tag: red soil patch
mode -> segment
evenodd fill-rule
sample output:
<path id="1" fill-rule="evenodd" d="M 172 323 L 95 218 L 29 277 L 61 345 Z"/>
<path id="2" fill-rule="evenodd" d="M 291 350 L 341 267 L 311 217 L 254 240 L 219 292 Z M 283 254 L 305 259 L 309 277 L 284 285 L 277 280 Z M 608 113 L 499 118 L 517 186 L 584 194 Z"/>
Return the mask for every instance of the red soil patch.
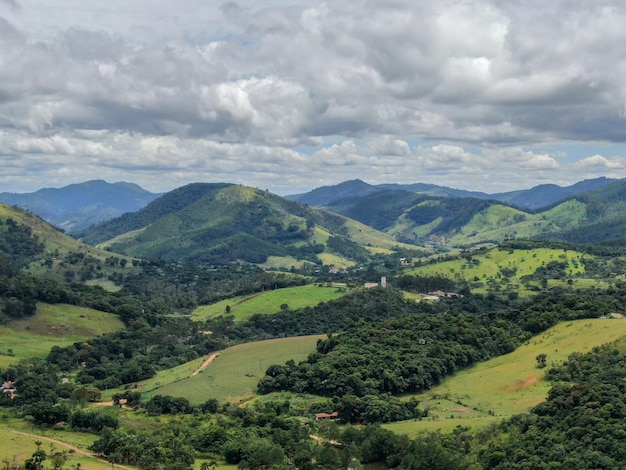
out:
<path id="1" fill-rule="evenodd" d="M 532 377 L 524 381 L 520 380 L 519 380 L 513 385 L 510 386 L 505 389 L 508 391 L 515 391 L 520 390 L 531 387 L 533 385 L 539 380 L 539 377 Z"/>
<path id="2" fill-rule="evenodd" d="M 460 406 L 459 407 L 451 408 L 452 409 L 447 409 L 447 411 L 458 412 L 467 413 L 471 411 L 471 408 Z"/>

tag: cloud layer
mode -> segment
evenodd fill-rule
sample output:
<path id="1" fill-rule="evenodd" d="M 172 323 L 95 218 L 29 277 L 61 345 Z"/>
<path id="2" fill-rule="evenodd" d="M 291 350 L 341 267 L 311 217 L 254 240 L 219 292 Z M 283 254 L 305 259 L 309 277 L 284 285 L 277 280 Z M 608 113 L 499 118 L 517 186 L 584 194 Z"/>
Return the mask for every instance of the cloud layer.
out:
<path id="1" fill-rule="evenodd" d="M 504 2 L 482 0 L 451 2 L 374 1 L 319 3 L 286 1 L 252 2 L 110 0 L 106 3 L 63 0 L 36 5 L 21 0 L 0 0 L 0 184 L 5 191 L 26 191 L 96 178 L 134 181 L 154 191 L 168 190 L 191 181 L 227 181 L 262 187 L 285 195 L 357 177 L 369 182 L 427 182 L 490 192 L 528 187 L 545 182 L 565 184 L 596 176 L 624 177 L 626 138 L 626 8 L 621 2 L 572 0 Z M 586 151 L 571 151 L 580 144 Z"/>

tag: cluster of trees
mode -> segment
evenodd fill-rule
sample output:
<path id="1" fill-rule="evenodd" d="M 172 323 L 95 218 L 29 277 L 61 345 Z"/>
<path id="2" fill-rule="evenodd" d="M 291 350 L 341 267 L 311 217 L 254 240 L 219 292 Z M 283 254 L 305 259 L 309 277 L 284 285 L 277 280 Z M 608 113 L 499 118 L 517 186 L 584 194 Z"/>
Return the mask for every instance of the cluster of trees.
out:
<path id="1" fill-rule="evenodd" d="M 88 411 L 81 409 L 74 409 L 65 403 L 58 403 L 52 404 L 48 402 L 38 402 L 30 405 L 23 410 L 33 423 L 40 425 L 52 426 L 59 425 L 66 426 L 75 431 L 97 433 L 101 432 L 105 429 L 117 429 L 119 426 L 118 418 L 112 413 L 106 411 Z"/>
<path id="2" fill-rule="evenodd" d="M 626 288 L 621 286 L 607 291 L 570 292 L 562 290 L 554 290 L 527 300 L 507 300 L 492 296 L 469 295 L 440 301 L 437 306 L 443 314 L 433 310 L 425 314 L 418 311 L 426 306 L 404 302 L 403 315 L 395 318 L 384 316 L 345 326 L 343 333 L 318 342 L 318 352 L 296 365 L 292 360 L 284 365 L 271 365 L 257 387 L 260 393 L 284 390 L 334 397 L 390 394 L 394 395 L 425 390 L 438 383 L 444 377 L 476 362 L 513 351 L 521 342 L 561 321 L 600 316 L 626 309 Z M 391 296 L 388 288 L 384 295 Z M 395 301 L 402 304 L 401 299 Z"/>
<path id="3" fill-rule="evenodd" d="M 421 293 L 426 293 L 438 290 L 446 292 L 454 292 L 454 290 L 457 286 L 455 282 L 448 278 L 443 276 L 422 276 L 402 275 L 395 280 L 395 285 L 401 289 Z"/>
<path id="4" fill-rule="evenodd" d="M 30 227 L 23 224 L 19 224 L 10 217 L 2 221 L 0 219 L 0 253 L 4 253 L 8 257 L 17 263 L 22 266 L 35 259 L 35 257 L 43 252 L 44 246 L 36 235 L 33 234 Z"/>
<path id="5" fill-rule="evenodd" d="M 257 388 L 261 394 L 281 390 L 288 390 L 332 397 L 390 394 L 394 395 L 425 390 L 439 383 L 441 379 L 457 370 L 486 359 L 512 351 L 520 340 L 530 336 L 514 323 L 503 319 L 495 320 L 486 314 L 450 313 L 444 314 L 414 314 L 395 319 L 380 320 L 366 324 L 361 323 L 351 326 L 343 333 L 318 342 L 318 353 L 297 365 L 292 361 L 283 366 L 271 366 Z"/>
<path id="6" fill-rule="evenodd" d="M 271 401 L 257 403 L 243 408 L 226 404 L 208 416 L 206 411 L 195 409 L 192 414 L 177 413 L 177 420 L 170 420 L 166 428 L 142 431 L 131 431 L 124 429 L 106 429 L 93 445 L 92 450 L 114 463 L 137 465 L 141 468 L 152 468 L 189 469 L 195 455 L 200 455 L 210 461 L 224 461 L 243 469 L 272 468 L 330 469 L 345 468 L 356 460 L 364 463 L 383 462 L 390 468 L 416 469 L 421 468 L 447 469 L 464 468 L 459 464 L 467 459 L 467 445 L 458 445 L 469 440 L 467 432 L 456 431 L 452 436 L 427 435 L 414 442 L 405 436 L 400 436 L 374 425 L 365 427 L 339 426 L 329 422 L 304 421 L 290 407 L 289 402 Z M 165 396 L 156 401 L 166 402 Z"/>
<path id="7" fill-rule="evenodd" d="M 355 261 L 362 263 L 366 262 L 371 257 L 368 251 L 360 245 L 345 237 L 341 236 L 330 236 L 327 242 L 327 246 L 330 251 L 338 254 Z"/>
<path id="8" fill-rule="evenodd" d="M 471 198 L 443 198 L 423 197 L 423 201 L 407 212 L 407 217 L 418 225 L 425 225 L 441 218 L 441 221 L 430 233 L 444 233 L 463 226 L 469 222 L 475 214 L 493 205 L 494 201 Z"/>

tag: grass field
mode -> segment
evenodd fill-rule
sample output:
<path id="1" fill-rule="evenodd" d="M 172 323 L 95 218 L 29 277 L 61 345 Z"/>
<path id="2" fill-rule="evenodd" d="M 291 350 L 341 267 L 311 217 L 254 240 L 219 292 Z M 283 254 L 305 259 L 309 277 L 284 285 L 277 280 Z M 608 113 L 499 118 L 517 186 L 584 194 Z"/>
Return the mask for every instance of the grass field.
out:
<path id="1" fill-rule="evenodd" d="M 584 276 L 584 266 L 583 259 L 590 256 L 576 251 L 542 248 L 527 250 L 509 250 L 497 248 L 483 253 L 475 253 L 468 259 L 461 258 L 422 266 L 409 270 L 407 274 L 426 276 L 440 275 L 456 281 L 463 280 L 475 286 L 472 290 L 483 294 L 493 285 L 506 287 L 506 277 L 512 287 L 521 293 L 525 292 L 521 282 L 521 277 L 533 274 L 539 268 L 553 261 L 566 262 L 568 266 L 565 273 L 569 277 Z M 529 284 L 539 285 L 539 281 L 534 281 Z M 572 282 L 578 282 L 578 277 Z"/>
<path id="2" fill-rule="evenodd" d="M 587 352 L 596 346 L 615 341 L 626 335 L 626 319 L 590 319 L 562 323 L 533 338 L 513 352 L 476 365 L 469 369 L 458 372 L 427 392 L 415 396 L 420 402 L 420 406 L 429 409 L 429 417 L 421 421 L 415 420 L 390 424 L 383 426 L 396 432 L 413 435 L 424 430 L 450 430 L 458 425 L 480 427 L 512 415 L 526 411 L 544 400 L 552 384 L 543 379 L 545 370 L 537 368 L 536 355 L 547 354 L 548 367 L 563 362 L 572 352 Z"/>
<path id="3" fill-rule="evenodd" d="M 227 306 L 230 310 L 229 315 L 233 315 L 236 321 L 243 321 L 255 314 L 272 314 L 280 311 L 282 305 L 286 305 L 291 309 L 297 309 L 309 306 L 314 306 L 320 303 L 342 297 L 347 291 L 345 287 L 330 287 L 311 284 L 307 285 L 273 290 L 229 299 L 206 306 L 201 306 L 194 310 L 192 319 L 199 321 L 226 314 Z"/>
<path id="4" fill-rule="evenodd" d="M 315 351 L 317 340 L 326 337 L 323 335 L 278 339 L 244 344 L 232 347 L 220 352 L 219 356 L 205 369 L 193 377 L 188 376 L 202 362 L 197 360 L 187 365 L 187 369 L 178 368 L 162 372 L 155 378 L 145 382 L 141 389 L 147 398 L 158 394 L 185 397 L 193 404 L 200 404 L 211 398 L 215 398 L 222 402 L 237 402 L 248 399 L 254 395 L 258 381 L 263 377 L 268 367 L 273 364 L 283 364 L 290 359 L 298 362 L 307 358 L 309 354 Z M 183 378 L 182 370 L 189 374 Z"/>
<path id="5" fill-rule="evenodd" d="M 26 358 L 43 357 L 48 353 L 53 346 L 66 346 L 102 334 L 120 330 L 124 327 L 118 316 L 86 308 L 62 304 L 53 305 L 38 303 L 36 315 L 23 319 L 10 321 L 0 329 L 0 367 L 5 367 Z"/>
<path id="6" fill-rule="evenodd" d="M 41 442 L 41 449 L 49 454 L 53 451 L 68 451 L 67 456 L 68 458 L 64 468 L 73 468 L 78 462 L 83 470 L 102 470 L 116 468 L 121 468 L 81 454 L 87 452 L 90 445 L 98 438 L 94 434 L 78 433 L 54 429 L 41 429 L 33 426 L 23 419 L 11 418 L 4 412 L 0 417 L 0 461 L 4 463 L 9 462 L 10 466 L 5 468 L 15 468 L 14 463 L 22 465 L 26 459 L 30 457 L 37 448 L 36 441 Z"/>

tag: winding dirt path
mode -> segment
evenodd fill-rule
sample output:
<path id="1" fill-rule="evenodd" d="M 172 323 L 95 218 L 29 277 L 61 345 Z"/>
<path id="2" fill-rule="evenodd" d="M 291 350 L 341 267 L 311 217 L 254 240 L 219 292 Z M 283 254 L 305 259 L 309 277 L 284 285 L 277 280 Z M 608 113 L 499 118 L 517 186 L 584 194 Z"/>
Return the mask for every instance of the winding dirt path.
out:
<path id="1" fill-rule="evenodd" d="M 109 462 L 88 451 L 82 449 L 62 441 L 44 436 L 18 431 L 6 429 L 0 429 L 0 432 L 6 432 L 35 438 L 38 440 L 48 442 L 62 447 L 80 455 L 91 458 L 114 468 L 129 470 L 136 470 L 135 468 Z"/>
<path id="2" fill-rule="evenodd" d="M 219 354 L 219 352 L 215 352 L 208 357 L 190 376 L 191 377 L 195 376 L 196 375 L 201 371 L 207 367 Z"/>

